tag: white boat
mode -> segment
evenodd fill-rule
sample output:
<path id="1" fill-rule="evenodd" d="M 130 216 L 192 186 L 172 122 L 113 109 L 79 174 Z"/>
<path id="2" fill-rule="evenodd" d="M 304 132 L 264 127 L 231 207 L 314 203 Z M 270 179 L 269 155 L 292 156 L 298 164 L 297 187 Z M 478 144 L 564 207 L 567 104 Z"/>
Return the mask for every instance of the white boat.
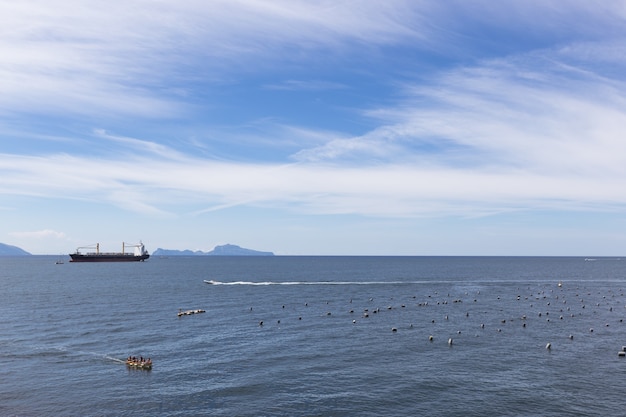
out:
<path id="1" fill-rule="evenodd" d="M 212 280 L 204 280 L 205 283 L 210 284 L 212 285 L 217 283 L 216 281 Z"/>

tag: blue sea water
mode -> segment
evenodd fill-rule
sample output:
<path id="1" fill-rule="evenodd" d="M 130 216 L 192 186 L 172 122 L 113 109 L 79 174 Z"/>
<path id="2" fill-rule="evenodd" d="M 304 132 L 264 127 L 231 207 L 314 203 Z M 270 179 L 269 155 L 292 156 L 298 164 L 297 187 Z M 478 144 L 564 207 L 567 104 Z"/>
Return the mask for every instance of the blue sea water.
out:
<path id="1" fill-rule="evenodd" d="M 0 416 L 413 416 L 422 415 L 461 416 L 621 416 L 625 414 L 626 359 L 617 355 L 626 341 L 626 262 L 616 258 L 436 257 L 186 257 L 154 258 L 142 263 L 55 264 L 56 257 L 0 257 Z M 128 369 L 123 362 L 128 355 L 151 357 L 155 365 L 151 371 Z M 207 313 L 178 317 L 178 310 L 204 309 Z M 209 286 L 204 280 L 218 281 Z"/>

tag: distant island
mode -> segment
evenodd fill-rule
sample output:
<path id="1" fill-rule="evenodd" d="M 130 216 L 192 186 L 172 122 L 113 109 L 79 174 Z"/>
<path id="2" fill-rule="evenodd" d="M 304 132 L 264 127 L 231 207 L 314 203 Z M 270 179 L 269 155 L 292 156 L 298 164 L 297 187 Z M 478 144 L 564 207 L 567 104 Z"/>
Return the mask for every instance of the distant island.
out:
<path id="1" fill-rule="evenodd" d="M 18 247 L 0 243 L 0 256 L 20 256 L 31 255 L 30 253 Z"/>
<path id="2" fill-rule="evenodd" d="M 152 256 L 274 256 L 273 252 L 258 251 L 250 249 L 242 248 L 236 245 L 227 244 L 225 245 L 216 246 L 213 250 L 207 252 L 186 250 L 174 250 L 158 248 L 152 254 Z"/>

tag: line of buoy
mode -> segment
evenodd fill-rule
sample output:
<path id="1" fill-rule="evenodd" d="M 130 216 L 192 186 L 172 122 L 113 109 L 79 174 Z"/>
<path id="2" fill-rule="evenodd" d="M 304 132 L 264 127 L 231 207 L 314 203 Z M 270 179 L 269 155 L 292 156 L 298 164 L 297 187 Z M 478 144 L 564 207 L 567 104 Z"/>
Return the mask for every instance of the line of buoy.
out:
<path id="1" fill-rule="evenodd" d="M 506 332 L 508 325 L 515 324 L 521 322 L 521 328 L 531 327 L 536 321 L 531 318 L 539 316 L 544 322 L 553 323 L 560 321 L 565 321 L 569 317 L 573 317 L 584 314 L 581 312 L 575 313 L 575 308 L 580 308 L 585 309 L 586 305 L 582 304 L 578 306 L 568 307 L 564 299 L 565 292 L 558 296 L 553 296 L 547 295 L 548 290 L 529 295 L 519 294 L 514 295 L 518 300 L 544 300 L 533 303 L 532 301 L 529 303 L 531 310 L 536 305 L 552 306 L 550 312 L 543 308 L 539 311 L 529 312 L 525 314 L 517 313 L 512 316 L 498 317 L 496 320 L 502 328 L 492 327 L 493 323 L 486 324 L 485 322 L 473 323 L 474 327 L 477 323 L 481 329 L 490 328 L 500 333 Z M 426 307 L 443 305 L 450 303 L 460 303 L 467 300 L 456 299 L 442 300 L 433 300 L 409 304 L 383 304 L 385 307 L 377 307 L 369 304 L 368 308 L 359 307 L 359 304 L 350 298 L 350 308 L 343 310 L 344 314 L 347 310 L 351 315 L 350 320 L 354 326 L 359 322 L 359 325 L 366 325 L 364 319 L 374 320 L 373 316 L 377 316 L 382 315 L 385 310 L 389 311 L 396 310 L 398 306 L 405 308 L 411 306 Z M 433 327 L 431 331 L 436 332 L 434 325 L 440 323 L 448 322 L 449 323 L 457 321 L 458 317 L 454 312 L 443 311 L 439 314 L 435 313 L 430 316 L 425 318 L 427 323 L 429 320 Z M 398 332 L 406 328 L 406 325 L 395 323 L 396 325 L 392 327 L 385 327 L 394 333 Z M 577 293 L 576 296 L 581 303 L 585 302 L 589 305 L 595 304 L 598 307 L 604 304 L 599 303 L 594 303 L 595 300 L 583 300 Z M 465 317 L 469 318 L 470 316 L 477 317 L 480 312 L 466 310 Z M 331 313 L 331 310 L 323 310 L 317 314 L 335 317 L 335 313 Z M 466 334 L 468 329 L 462 327 L 453 330 L 459 335 Z M 595 328 L 602 325 L 595 322 L 593 327 L 587 327 L 589 333 L 595 334 Z M 626 357 L 626 345 L 617 355 L 621 357 Z M 194 314 L 201 311 L 189 310 L 191 311 L 178 313 L 179 315 Z M 442 335 L 438 333 L 433 333 L 428 338 L 429 342 L 434 342 L 434 334 L 438 334 L 439 339 Z M 609 305 L 603 310 L 611 312 L 618 310 Z M 456 342 L 451 336 L 447 340 L 450 347 Z M 362 312 L 360 321 L 355 319 L 355 313 L 358 314 L 359 310 Z M 286 309 L 286 305 L 281 303 L 276 306 L 282 310 Z M 551 351 L 551 342 L 544 345 L 546 350 Z M 606 321 L 604 327 L 614 326 L 614 323 Z M 573 340 L 573 334 L 564 334 L 569 340 Z M 257 322 L 259 326 L 263 326 L 263 321 Z M 296 316 L 299 320 L 303 320 L 303 316 Z M 618 317 L 620 324 L 625 320 Z M 308 307 L 309 303 L 304 303 L 304 307 Z M 592 309 L 592 313 L 596 314 L 596 309 Z M 413 322 L 408 328 L 414 328 Z M 330 304 L 327 300 L 324 304 L 328 305 Z M 484 313 L 488 313 L 491 311 L 485 310 Z M 373 302 L 372 297 L 368 301 Z M 338 317 L 344 317 L 340 313 Z M 478 332 L 474 336 L 479 337 Z M 428 295 L 429 300 L 432 295 Z M 500 300 L 500 296 L 497 296 L 498 300 Z M 278 320 L 279 325 L 282 320 Z M 473 302 L 477 302 L 476 298 Z M 413 296 L 414 300 L 417 297 Z M 252 311 L 252 306 L 249 310 Z M 567 303 L 571 305 L 574 303 Z"/>

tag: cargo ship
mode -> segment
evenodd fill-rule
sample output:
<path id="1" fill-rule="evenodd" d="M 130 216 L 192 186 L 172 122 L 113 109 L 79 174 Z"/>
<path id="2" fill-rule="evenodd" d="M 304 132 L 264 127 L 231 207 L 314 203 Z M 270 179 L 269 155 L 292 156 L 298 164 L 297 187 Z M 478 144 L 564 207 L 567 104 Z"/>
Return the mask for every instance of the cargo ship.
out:
<path id="1" fill-rule="evenodd" d="M 100 252 L 99 243 L 92 245 L 77 248 L 75 253 L 69 255 L 71 259 L 70 262 L 124 262 L 143 261 L 149 258 L 150 256 L 142 243 L 134 245 L 127 244 L 123 242 L 122 245 L 122 252 Z M 85 249 L 91 249 L 96 251 L 94 252 L 80 253 Z M 132 251 L 127 252 L 127 248 L 133 248 Z"/>

